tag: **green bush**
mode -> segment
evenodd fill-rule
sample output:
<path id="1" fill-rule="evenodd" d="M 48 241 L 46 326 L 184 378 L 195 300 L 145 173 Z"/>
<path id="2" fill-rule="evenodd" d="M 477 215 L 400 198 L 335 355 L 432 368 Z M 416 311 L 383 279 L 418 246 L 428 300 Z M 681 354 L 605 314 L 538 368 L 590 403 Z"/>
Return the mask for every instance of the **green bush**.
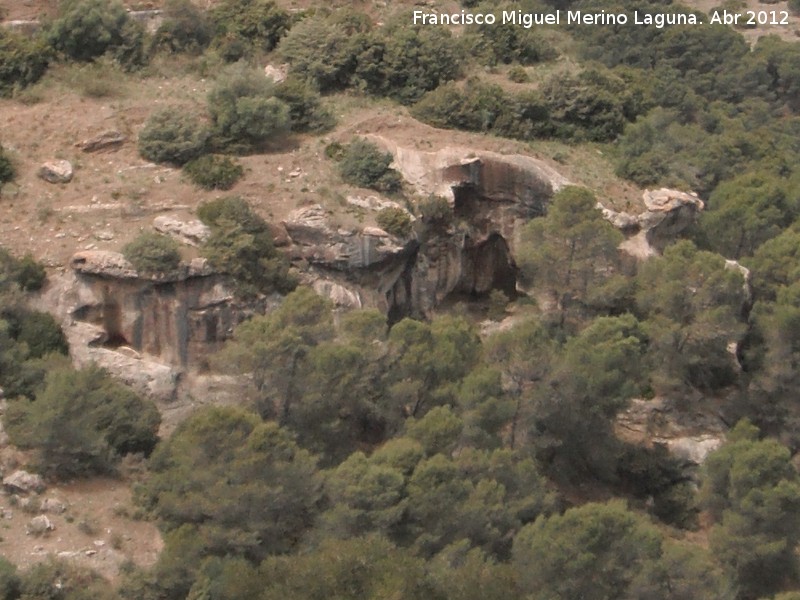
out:
<path id="1" fill-rule="evenodd" d="M 229 190 L 240 180 L 244 173 L 243 167 L 237 162 L 226 156 L 216 155 L 205 155 L 186 163 L 184 171 L 193 183 L 205 189 Z"/>
<path id="2" fill-rule="evenodd" d="M 216 28 L 215 44 L 220 50 L 222 55 L 232 62 L 238 60 L 253 50 L 268 52 L 273 50 L 290 25 L 289 13 L 278 7 L 272 0 L 225 0 L 212 11 L 211 16 Z"/>
<path id="3" fill-rule="evenodd" d="M 288 105 L 291 124 L 291 130 L 299 132 L 322 132 L 332 129 L 336 122 L 334 115 L 324 108 L 321 104 L 320 94 L 306 82 L 294 77 L 290 77 L 276 87 L 275 93 L 276 97 Z"/>
<path id="4" fill-rule="evenodd" d="M 378 225 L 387 232 L 398 237 L 407 237 L 411 232 L 411 220 L 409 214 L 401 208 L 389 207 L 381 210 L 377 215 L 376 220 Z"/>
<path id="5" fill-rule="evenodd" d="M 61 328 L 50 313 L 37 312 L 25 312 L 20 315 L 19 330 L 16 342 L 25 343 L 28 349 L 28 358 L 40 358 L 50 353 L 67 354 L 69 349 L 67 341 Z"/>
<path id="6" fill-rule="evenodd" d="M 213 33 L 212 27 L 204 12 L 197 8 L 191 0 L 167 0 L 164 9 L 164 20 L 156 32 L 153 39 L 153 48 L 163 49 L 173 53 L 185 52 L 190 53 L 200 53 L 208 46 L 211 41 Z"/>
<path id="7" fill-rule="evenodd" d="M 46 272 L 43 266 L 39 263 L 29 254 L 20 259 L 13 256 L 4 248 L 0 248 L 0 283 L 4 283 L 2 279 L 3 274 L 9 280 L 14 282 L 24 291 L 38 291 L 43 285 L 46 279 Z"/>
<path id="8" fill-rule="evenodd" d="M 453 210 L 446 198 L 438 196 L 432 196 L 419 202 L 418 207 L 419 213 L 424 223 L 436 227 L 446 227 L 451 224 L 453 217 Z"/>
<path id="9" fill-rule="evenodd" d="M 10 96 L 17 89 L 21 89 L 38 81 L 46 72 L 51 52 L 44 42 L 39 39 L 28 39 L 22 36 L 0 29 L 0 97 Z M 0 182 L 2 182 L 2 173 L 0 173 Z"/>
<path id="10" fill-rule="evenodd" d="M 181 107 L 169 107 L 160 110 L 152 115 L 147 121 L 139 136 L 139 152 L 143 158 L 155 162 L 182 165 L 200 156 L 206 151 L 211 133 L 204 124 Z"/>
<path id="11" fill-rule="evenodd" d="M 0 145 L 0 185 L 13 180 L 15 176 L 15 169 L 11 160 L 2 147 Z"/>
<path id="12" fill-rule="evenodd" d="M 177 242 L 168 236 L 152 232 L 144 232 L 123 247 L 122 251 L 126 258 L 134 267 L 140 273 L 158 274 L 173 271 L 179 266 L 181 258 Z"/>
<path id="13" fill-rule="evenodd" d="M 246 151 L 260 146 L 289 129 L 290 125 L 289 107 L 275 96 L 274 84 L 260 72 L 241 63 L 227 67 L 221 74 L 208 96 L 208 109 L 212 119 L 213 126 L 214 142 L 217 147 L 238 151 Z"/>
<path id="14" fill-rule="evenodd" d="M 401 178 L 398 172 L 389 167 L 393 159 L 391 153 L 384 153 L 374 144 L 362 139 L 357 139 L 350 143 L 345 151 L 339 166 L 340 173 L 345 182 L 357 186 L 371 188 L 384 192 L 393 192 L 401 189 Z"/>
<path id="15" fill-rule="evenodd" d="M 198 209 L 198 217 L 211 228 L 211 235 L 201 250 L 213 267 L 230 275 L 235 281 L 239 295 L 245 297 L 274 292 L 287 293 L 298 284 L 290 273 L 288 260 L 275 249 L 269 229 L 265 221 L 252 211 L 248 203 L 236 196 L 214 200 L 203 204 Z"/>
<path id="16" fill-rule="evenodd" d="M 530 81 L 530 77 L 529 77 L 525 68 L 520 65 L 516 65 L 509 70 L 508 75 L 509 80 L 515 83 L 526 83 Z"/>
<path id="17" fill-rule="evenodd" d="M 47 375 L 43 389 L 37 396 L 35 401 L 19 400 L 11 403 L 5 416 L 5 425 L 14 444 L 22 448 L 36 450 L 39 454 L 40 470 L 59 479 L 112 471 L 120 456 L 135 452 L 149 453 L 155 445 L 160 418 L 159 412 L 152 401 L 143 399 L 128 388 L 112 379 L 104 370 L 94 366 L 77 372 L 69 368 L 53 370 Z"/>
<path id="18" fill-rule="evenodd" d="M 139 24 L 131 19 L 122 3 L 118 0 L 66 0 L 60 4 L 58 17 L 50 24 L 45 36 L 53 48 L 72 59 L 80 61 L 89 61 L 108 53 L 125 67 L 132 67 L 143 64 L 145 59 L 144 46 L 144 30 Z"/>

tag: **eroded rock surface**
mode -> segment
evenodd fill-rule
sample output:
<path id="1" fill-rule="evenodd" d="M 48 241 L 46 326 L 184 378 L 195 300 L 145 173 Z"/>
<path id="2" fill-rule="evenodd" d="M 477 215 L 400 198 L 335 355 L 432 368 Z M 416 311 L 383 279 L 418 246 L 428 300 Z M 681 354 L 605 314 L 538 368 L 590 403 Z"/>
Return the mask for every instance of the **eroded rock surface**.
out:
<path id="1" fill-rule="evenodd" d="M 72 180 L 74 172 L 72 164 L 68 161 L 64 160 L 52 160 L 44 163 L 40 168 L 37 173 L 40 178 L 50 183 L 57 184 L 62 184 L 70 182 Z"/>
<path id="2" fill-rule="evenodd" d="M 190 220 L 186 221 L 167 215 L 160 215 L 155 218 L 153 222 L 154 229 L 159 232 L 172 237 L 180 243 L 196 247 L 207 241 L 211 234 L 210 229 L 199 220 Z"/>
<path id="3" fill-rule="evenodd" d="M 662 188 L 658 190 L 644 190 L 642 199 L 647 210 L 637 215 L 613 211 L 598 203 L 598 207 L 602 212 L 605 219 L 630 237 L 619 247 L 637 259 L 644 259 L 660 253 L 668 243 L 674 240 L 676 236 L 695 221 L 698 215 L 704 208 L 704 203 L 694 195 L 676 190 Z"/>

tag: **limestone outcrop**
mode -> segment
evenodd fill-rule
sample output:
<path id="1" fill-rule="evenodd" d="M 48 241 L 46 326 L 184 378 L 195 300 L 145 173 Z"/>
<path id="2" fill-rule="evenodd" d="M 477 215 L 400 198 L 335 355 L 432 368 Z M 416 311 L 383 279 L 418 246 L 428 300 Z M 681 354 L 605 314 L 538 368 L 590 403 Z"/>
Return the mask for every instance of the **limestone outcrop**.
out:
<path id="1" fill-rule="evenodd" d="M 180 243 L 196 247 L 207 241 L 211 234 L 210 229 L 199 220 L 190 220 L 186 221 L 167 215 L 160 215 L 155 218 L 153 222 L 153 226 L 155 230 L 163 234 L 168 235 Z"/>
<path id="2" fill-rule="evenodd" d="M 139 390 L 159 399 L 168 400 L 174 396 L 176 385 L 184 369 L 203 365 L 209 355 L 219 349 L 238 323 L 260 308 L 240 303 L 234 299 L 227 276 L 215 273 L 201 258 L 162 276 L 141 276 L 118 252 L 88 251 L 73 255 L 70 271 L 53 278 L 37 303 L 37 308 L 47 310 L 61 318 L 75 364 L 81 366 L 93 362 L 98 363 Z"/>
<path id="3" fill-rule="evenodd" d="M 598 203 L 598 207 L 606 219 L 628 236 L 627 240 L 621 245 L 621 249 L 637 259 L 644 259 L 657 254 L 684 229 L 694 222 L 698 215 L 704 208 L 704 203 L 694 195 L 676 190 L 662 188 L 658 190 L 644 190 L 643 199 L 646 210 L 638 215 L 613 211 Z"/>
<path id="4" fill-rule="evenodd" d="M 323 207 L 316 204 L 298 209 L 292 212 L 283 224 L 290 238 L 294 243 L 295 257 L 300 258 L 311 264 L 338 270 L 361 269 L 377 265 L 398 257 L 407 251 L 410 244 L 408 240 L 402 240 L 376 227 L 365 227 L 358 229 L 335 227 Z"/>
<path id="5" fill-rule="evenodd" d="M 493 289 L 501 289 L 512 297 L 516 291 L 516 268 L 514 252 L 520 226 L 532 218 L 543 215 L 554 192 L 568 184 L 568 180 L 544 162 L 531 157 L 455 147 L 429 152 L 399 146 L 390 140 L 377 136 L 369 136 L 371 140 L 392 153 L 395 167 L 420 197 L 438 196 L 446 199 L 452 209 L 452 225 L 435 228 L 417 225 L 410 239 L 401 240 L 375 228 L 347 229 L 334 226 L 320 205 L 299 208 L 283 223 L 293 243 L 293 257 L 315 267 L 315 286 L 344 305 L 362 304 L 383 309 L 392 321 L 407 315 L 429 316 L 435 307 L 453 294 L 471 296 L 486 294 Z M 378 198 L 353 196 L 347 202 L 363 209 L 377 211 L 393 203 Z"/>
<path id="6" fill-rule="evenodd" d="M 72 180 L 74 172 L 72 164 L 68 161 L 64 160 L 52 160 L 44 163 L 40 168 L 37 173 L 40 178 L 50 183 L 59 184 L 67 183 Z"/>

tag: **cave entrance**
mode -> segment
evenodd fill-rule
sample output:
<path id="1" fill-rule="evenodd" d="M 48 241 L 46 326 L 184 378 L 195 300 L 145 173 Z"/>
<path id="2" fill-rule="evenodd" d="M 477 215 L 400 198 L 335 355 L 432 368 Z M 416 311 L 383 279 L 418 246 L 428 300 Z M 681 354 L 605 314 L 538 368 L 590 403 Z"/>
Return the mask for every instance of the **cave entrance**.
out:
<path id="1" fill-rule="evenodd" d="M 466 248 L 463 262 L 464 272 L 459 287 L 461 292 L 475 298 L 486 297 L 492 290 L 501 290 L 511 301 L 517 297 L 517 268 L 505 239 L 499 233 L 492 233 L 485 241 Z"/>
<path id="2" fill-rule="evenodd" d="M 103 327 L 106 333 L 106 338 L 103 344 L 104 347 L 112 349 L 118 348 L 122 346 L 130 346 L 130 343 L 124 335 L 122 327 L 122 312 L 118 303 L 114 301 L 108 301 L 104 304 L 102 317 L 103 323 Z"/>

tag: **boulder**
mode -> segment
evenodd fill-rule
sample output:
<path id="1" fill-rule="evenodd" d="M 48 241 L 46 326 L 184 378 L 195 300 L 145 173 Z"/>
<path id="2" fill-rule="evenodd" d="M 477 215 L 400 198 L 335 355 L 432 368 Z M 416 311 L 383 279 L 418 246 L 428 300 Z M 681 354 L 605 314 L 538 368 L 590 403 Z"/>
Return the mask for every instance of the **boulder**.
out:
<path id="1" fill-rule="evenodd" d="M 5 488 L 11 492 L 30 493 L 39 493 L 45 490 L 46 486 L 41 476 L 37 474 L 32 474 L 23 470 L 18 470 L 8 476 L 3 478 L 3 484 Z"/>
<path id="2" fill-rule="evenodd" d="M 74 172 L 72 164 L 66 160 L 52 160 L 44 163 L 40 168 L 38 172 L 38 176 L 49 183 L 58 184 L 68 183 L 72 180 Z"/>
<path id="3" fill-rule="evenodd" d="M 67 511 L 67 504 L 64 502 L 56 498 L 47 498 L 41 502 L 40 509 L 42 512 L 54 514 L 61 514 Z"/>
<path id="4" fill-rule="evenodd" d="M 26 526 L 26 533 L 29 535 L 44 535 L 56 529 L 55 526 L 46 515 L 40 515 L 33 518 Z"/>
<path id="5" fill-rule="evenodd" d="M 277 84 L 281 83 L 286 80 L 288 74 L 289 66 L 288 64 L 275 65 L 269 64 L 265 66 L 264 71 L 265 76 L 272 79 Z"/>
<path id="6" fill-rule="evenodd" d="M 89 153 L 93 152 L 115 150 L 122 146 L 126 140 L 126 136 L 116 130 L 108 130 L 75 144 L 85 152 Z"/>
<path id="7" fill-rule="evenodd" d="M 185 221 L 166 215 L 160 215 L 155 218 L 153 222 L 153 227 L 159 232 L 168 235 L 181 243 L 192 246 L 198 246 L 207 241 L 211 234 L 210 229 L 199 220 L 191 220 Z"/>
<path id="8" fill-rule="evenodd" d="M 162 282 L 173 282 L 182 281 L 195 277 L 212 276 L 215 272 L 205 259 L 196 259 L 187 264 L 182 264 L 179 268 L 165 274 L 144 274 L 138 273 L 130 262 L 121 253 L 101 250 L 86 250 L 75 253 L 70 260 L 70 267 L 77 273 L 83 275 L 91 275 L 115 279 L 138 279 Z"/>

